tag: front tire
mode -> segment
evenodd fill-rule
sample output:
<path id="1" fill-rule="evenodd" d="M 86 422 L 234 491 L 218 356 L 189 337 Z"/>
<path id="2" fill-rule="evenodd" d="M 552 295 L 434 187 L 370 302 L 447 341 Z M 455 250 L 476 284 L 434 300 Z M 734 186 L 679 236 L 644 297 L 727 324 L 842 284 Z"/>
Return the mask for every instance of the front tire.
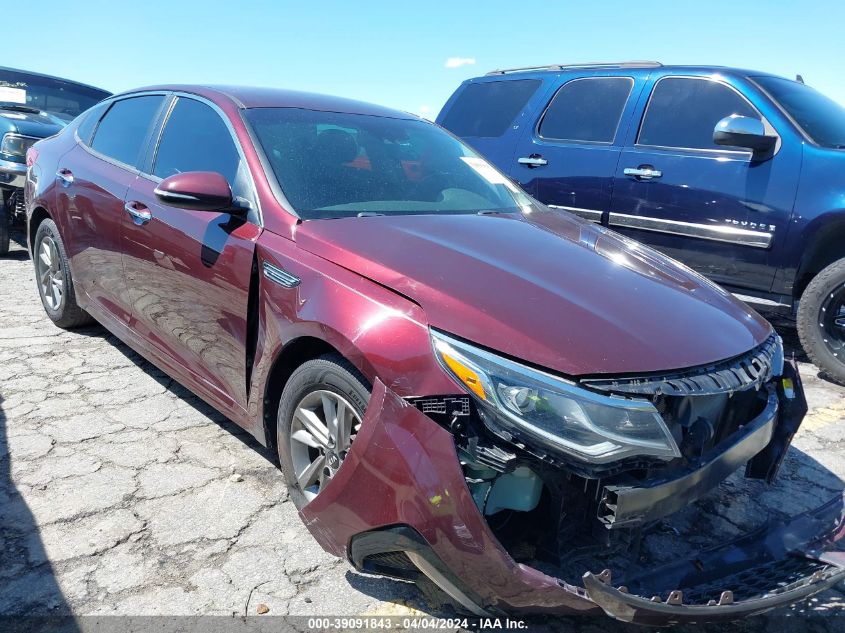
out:
<path id="1" fill-rule="evenodd" d="M 338 470 L 360 428 L 371 391 L 368 381 L 354 366 L 338 354 L 328 354 L 306 362 L 294 371 L 284 388 L 279 405 L 277 423 L 277 448 L 280 464 L 294 505 L 300 510 L 319 494 Z"/>
<path id="2" fill-rule="evenodd" d="M 810 281 L 801 298 L 797 319 L 797 329 L 803 347 L 811 361 L 830 377 L 840 383 L 845 384 L 845 259 L 841 259 L 825 268 Z"/>
<path id="3" fill-rule="evenodd" d="M 10 244 L 11 212 L 7 203 L 7 196 L 3 195 L 0 201 L 0 256 L 4 256 L 9 253 Z"/>
<path id="4" fill-rule="evenodd" d="M 77 303 L 71 274 L 65 247 L 55 223 L 50 219 L 46 219 L 39 226 L 36 232 L 33 251 L 33 257 L 36 273 L 36 280 L 43 307 L 49 318 L 60 328 L 70 329 L 90 324 L 93 320 Z"/>

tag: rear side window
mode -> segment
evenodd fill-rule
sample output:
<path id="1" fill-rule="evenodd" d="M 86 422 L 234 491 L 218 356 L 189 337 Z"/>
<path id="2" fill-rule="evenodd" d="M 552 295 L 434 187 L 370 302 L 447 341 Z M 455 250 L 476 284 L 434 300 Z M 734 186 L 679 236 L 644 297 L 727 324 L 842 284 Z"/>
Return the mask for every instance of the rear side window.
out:
<path id="1" fill-rule="evenodd" d="M 77 129 L 77 134 L 80 140 L 86 145 L 90 145 L 92 136 L 97 124 L 110 103 L 102 103 L 90 109 L 81 115 L 84 118 Z"/>
<path id="2" fill-rule="evenodd" d="M 542 81 L 531 79 L 476 83 L 467 85 L 459 95 L 441 122 L 444 127 L 459 137 L 498 137 L 504 133 L 540 85 Z"/>
<path id="3" fill-rule="evenodd" d="M 120 162 L 134 167 L 138 165 L 146 138 L 164 97 L 158 95 L 129 98 L 114 102 L 97 127 L 91 147 L 98 152 Z"/>
<path id="4" fill-rule="evenodd" d="M 169 116 L 160 140 L 153 170 L 154 175 L 163 178 L 179 173 L 194 171 L 208 171 L 220 173 L 233 185 L 236 178 L 240 161 L 240 157 L 228 128 L 217 112 L 206 104 L 187 98 L 179 98 Z"/>
<path id="5" fill-rule="evenodd" d="M 651 96 L 640 130 L 638 140 L 639 145 L 682 148 L 724 150 L 723 146 L 716 145 L 713 141 L 713 134 L 716 124 L 724 117 L 735 115 L 761 119 L 755 109 L 736 91 L 724 84 L 706 79 L 668 77 L 658 80 Z"/>
<path id="6" fill-rule="evenodd" d="M 563 85 L 558 91 L 545 112 L 538 130 L 541 137 L 549 139 L 606 143 L 613 143 L 618 126 L 633 85 L 633 79 L 625 77 L 597 77 L 572 80 Z"/>

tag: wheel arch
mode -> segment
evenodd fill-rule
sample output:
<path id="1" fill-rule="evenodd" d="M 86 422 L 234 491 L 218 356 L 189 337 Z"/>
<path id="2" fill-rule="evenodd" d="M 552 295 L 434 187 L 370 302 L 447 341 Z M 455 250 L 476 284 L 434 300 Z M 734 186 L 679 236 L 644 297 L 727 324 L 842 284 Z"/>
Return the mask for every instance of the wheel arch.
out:
<path id="1" fill-rule="evenodd" d="M 277 413 L 283 390 L 293 372 L 299 367 L 306 362 L 327 354 L 336 354 L 356 366 L 355 364 L 330 343 L 323 339 L 308 335 L 304 335 L 290 341 L 280 349 L 271 366 L 265 383 L 263 405 L 263 428 L 266 444 L 270 447 L 276 448 L 276 435 Z"/>
<path id="2" fill-rule="evenodd" d="M 52 219 L 52 216 L 46 208 L 42 206 L 36 206 L 33 210 L 29 218 L 26 229 L 27 233 L 27 239 L 31 256 L 33 255 L 34 239 L 39 226 L 45 219 Z"/>
<path id="3" fill-rule="evenodd" d="M 836 261 L 845 258 L 845 209 L 823 215 L 810 227 L 811 235 L 805 242 L 808 246 L 804 251 L 799 264 L 793 294 L 794 298 L 799 299 L 813 278 L 826 267 Z"/>

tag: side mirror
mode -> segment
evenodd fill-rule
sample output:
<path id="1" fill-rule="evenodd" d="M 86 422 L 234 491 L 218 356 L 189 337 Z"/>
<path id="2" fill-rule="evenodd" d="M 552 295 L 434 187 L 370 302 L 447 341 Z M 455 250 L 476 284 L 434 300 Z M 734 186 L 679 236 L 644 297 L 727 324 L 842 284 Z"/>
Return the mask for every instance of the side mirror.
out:
<path id="1" fill-rule="evenodd" d="M 167 177 L 159 183 L 154 192 L 158 200 L 167 205 L 180 208 L 203 211 L 230 211 L 233 207 L 233 198 L 230 186 L 226 179 L 220 174 L 215 172 L 186 172 Z"/>
<path id="2" fill-rule="evenodd" d="M 747 148 L 756 153 L 764 153 L 770 151 L 775 145 L 778 137 L 767 135 L 763 122 L 755 118 L 733 115 L 724 118 L 717 123 L 714 129 L 713 140 L 718 145 Z"/>

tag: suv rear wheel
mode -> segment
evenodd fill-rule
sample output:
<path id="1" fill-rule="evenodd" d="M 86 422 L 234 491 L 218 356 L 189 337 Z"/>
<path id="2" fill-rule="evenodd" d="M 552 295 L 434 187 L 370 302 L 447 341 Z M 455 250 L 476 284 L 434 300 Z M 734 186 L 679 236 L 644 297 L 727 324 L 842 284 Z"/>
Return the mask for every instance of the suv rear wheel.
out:
<path id="1" fill-rule="evenodd" d="M 802 295 L 798 311 L 797 328 L 802 345 L 812 362 L 830 377 L 839 382 L 845 384 L 845 258 L 828 266 L 812 279 Z"/>

